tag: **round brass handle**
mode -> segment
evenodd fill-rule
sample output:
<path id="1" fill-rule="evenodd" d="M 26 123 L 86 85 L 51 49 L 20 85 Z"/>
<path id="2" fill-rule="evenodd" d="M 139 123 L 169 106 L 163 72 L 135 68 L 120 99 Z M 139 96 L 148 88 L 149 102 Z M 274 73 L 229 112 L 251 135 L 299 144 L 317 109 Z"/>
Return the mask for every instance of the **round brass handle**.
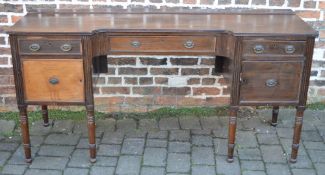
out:
<path id="1" fill-rule="evenodd" d="M 275 79 L 268 79 L 268 81 L 267 79 L 265 83 L 267 87 L 273 87 L 277 85 L 278 83 L 279 82 Z"/>
<path id="2" fill-rule="evenodd" d="M 254 50 L 254 51 L 256 54 L 260 54 L 264 52 L 264 46 L 262 45 L 255 45 Z"/>
<path id="3" fill-rule="evenodd" d="M 71 50 L 72 48 L 71 44 L 65 44 L 61 45 L 60 49 L 65 52 L 67 52 Z"/>
<path id="4" fill-rule="evenodd" d="M 184 47 L 188 49 L 194 48 L 194 42 L 190 40 L 189 40 L 184 43 Z"/>
<path id="5" fill-rule="evenodd" d="M 49 79 L 49 83 L 53 85 L 55 85 L 59 83 L 59 79 L 55 77 L 53 77 Z"/>
<path id="6" fill-rule="evenodd" d="M 292 45 L 288 45 L 285 47 L 285 51 L 287 54 L 291 54 L 295 52 L 295 47 Z"/>
<path id="7" fill-rule="evenodd" d="M 31 51 L 35 52 L 40 50 L 40 45 L 36 43 L 34 43 L 30 45 L 29 48 Z"/>
<path id="8" fill-rule="evenodd" d="M 137 48 L 141 46 L 141 42 L 137 41 L 133 41 L 130 43 L 132 47 L 136 47 Z"/>

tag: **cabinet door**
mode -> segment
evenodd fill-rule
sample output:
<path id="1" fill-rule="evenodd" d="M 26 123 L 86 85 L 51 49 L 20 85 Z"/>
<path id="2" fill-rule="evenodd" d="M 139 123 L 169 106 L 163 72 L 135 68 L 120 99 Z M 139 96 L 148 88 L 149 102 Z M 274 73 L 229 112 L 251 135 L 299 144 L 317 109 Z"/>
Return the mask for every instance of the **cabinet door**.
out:
<path id="1" fill-rule="evenodd" d="M 243 61 L 242 64 L 241 80 L 240 89 L 240 104 L 248 104 L 279 103 L 297 103 L 299 99 L 299 95 L 303 65 L 303 61 Z"/>

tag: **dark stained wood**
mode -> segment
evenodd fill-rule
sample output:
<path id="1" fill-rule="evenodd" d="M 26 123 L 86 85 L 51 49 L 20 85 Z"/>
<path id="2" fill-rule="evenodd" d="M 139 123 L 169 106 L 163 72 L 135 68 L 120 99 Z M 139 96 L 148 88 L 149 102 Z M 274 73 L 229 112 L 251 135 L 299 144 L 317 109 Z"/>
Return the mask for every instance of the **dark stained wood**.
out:
<path id="1" fill-rule="evenodd" d="M 43 124 L 44 127 L 48 127 L 49 125 L 48 110 L 47 105 L 42 105 L 41 108 L 42 108 L 42 112 Z"/>
<path id="2" fill-rule="evenodd" d="M 299 145 L 301 134 L 303 120 L 303 116 L 305 108 L 304 106 L 297 106 L 296 116 L 295 120 L 294 133 L 293 138 L 292 149 L 290 161 L 291 163 L 295 163 L 297 161 L 297 157 Z"/>
<path id="3" fill-rule="evenodd" d="M 239 108 L 236 106 L 232 106 L 231 108 L 230 106 L 229 115 L 228 138 L 228 156 L 227 161 L 230 163 L 234 161 L 233 157 L 235 145 L 236 129 L 237 113 Z"/>
<path id="4" fill-rule="evenodd" d="M 25 105 L 19 105 L 18 108 L 19 108 L 20 118 L 20 125 L 22 134 L 23 146 L 24 151 L 25 155 L 25 160 L 27 163 L 31 163 L 32 162 L 31 153 L 31 148 L 29 132 L 29 128 L 27 112 L 27 106 Z"/>
<path id="5" fill-rule="evenodd" d="M 271 124 L 272 126 L 276 126 L 277 124 L 279 110 L 279 106 L 273 106 L 272 113 L 272 117 Z"/>

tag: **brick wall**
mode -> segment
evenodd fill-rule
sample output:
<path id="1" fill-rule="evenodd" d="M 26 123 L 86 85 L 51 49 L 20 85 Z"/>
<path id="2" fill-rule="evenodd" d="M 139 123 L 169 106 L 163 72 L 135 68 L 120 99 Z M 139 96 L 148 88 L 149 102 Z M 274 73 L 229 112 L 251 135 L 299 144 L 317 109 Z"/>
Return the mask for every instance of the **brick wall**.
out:
<path id="1" fill-rule="evenodd" d="M 103 111 L 110 111 L 141 112 L 156 109 L 165 106 L 181 107 L 184 106 L 211 106 L 228 104 L 229 100 L 229 90 L 227 87 L 228 82 L 220 75 L 216 75 L 213 70 L 214 66 L 214 62 L 212 57 L 149 56 L 108 56 L 108 73 L 104 74 L 95 74 L 94 78 L 96 109 Z M 27 0 L 0 0 L 0 110 L 11 110 L 15 109 L 15 103 L 14 87 L 10 51 L 8 40 L 8 36 L 2 31 L 7 27 L 12 25 L 28 12 L 40 8 L 55 8 L 59 9 L 68 8 L 104 8 L 110 6 L 119 6 L 123 7 L 134 6 L 150 6 L 155 9 L 163 6 L 176 7 L 180 6 L 184 7 L 215 8 L 248 8 L 293 9 L 303 19 L 320 32 L 320 36 L 316 41 L 309 94 L 309 102 L 316 102 L 320 101 L 325 102 L 325 24 L 324 20 L 325 16 L 325 0 L 308 1 L 298 0 Z"/>

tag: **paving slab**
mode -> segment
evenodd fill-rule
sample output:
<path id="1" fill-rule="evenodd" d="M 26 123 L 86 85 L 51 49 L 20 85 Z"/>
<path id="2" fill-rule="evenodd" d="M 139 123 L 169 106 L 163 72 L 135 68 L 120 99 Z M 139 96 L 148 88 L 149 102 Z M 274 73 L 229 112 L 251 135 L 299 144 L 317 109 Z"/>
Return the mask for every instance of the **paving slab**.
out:
<path id="1" fill-rule="evenodd" d="M 165 166 L 166 164 L 167 152 L 166 148 L 146 148 L 144 153 L 143 160 L 143 165 L 148 166 Z"/>
<path id="2" fill-rule="evenodd" d="M 187 173 L 191 172 L 190 171 L 190 167 L 191 163 L 190 160 L 190 156 L 189 154 L 179 153 L 168 153 L 167 164 L 167 172 Z"/>
<path id="3" fill-rule="evenodd" d="M 78 134 L 51 134 L 46 138 L 44 143 L 46 144 L 63 145 L 77 145 L 79 141 L 80 135 Z"/>
<path id="4" fill-rule="evenodd" d="M 180 127 L 179 123 L 178 118 L 162 118 L 161 120 L 160 118 L 159 125 L 160 130 L 171 130 L 180 129 Z"/>
<path id="5" fill-rule="evenodd" d="M 141 157 L 142 156 L 138 156 L 130 155 L 132 156 L 126 155 L 124 156 L 120 156 L 119 160 L 118 161 L 116 172 L 117 175 L 136 175 L 140 173 Z"/>
<path id="6" fill-rule="evenodd" d="M 24 173 L 27 168 L 27 165 L 13 165 L 7 164 L 7 165 L 3 167 L 2 171 L 2 173 L 0 169 L 0 172 L 3 174 L 20 175 L 24 174 Z"/>
<path id="7" fill-rule="evenodd" d="M 8 120 L 0 120 L 0 136 L 1 134 L 5 134 L 12 133 L 14 130 L 16 125 L 14 121 Z"/>
<path id="8" fill-rule="evenodd" d="M 181 129 L 201 129 L 200 121 L 198 117 L 180 117 L 179 120 L 180 125 Z"/>
<path id="9" fill-rule="evenodd" d="M 65 157 L 53 157 L 37 156 L 39 157 L 35 157 L 35 158 L 30 166 L 30 168 L 40 169 L 44 169 L 48 170 L 49 169 L 64 170 L 69 159 Z"/>

